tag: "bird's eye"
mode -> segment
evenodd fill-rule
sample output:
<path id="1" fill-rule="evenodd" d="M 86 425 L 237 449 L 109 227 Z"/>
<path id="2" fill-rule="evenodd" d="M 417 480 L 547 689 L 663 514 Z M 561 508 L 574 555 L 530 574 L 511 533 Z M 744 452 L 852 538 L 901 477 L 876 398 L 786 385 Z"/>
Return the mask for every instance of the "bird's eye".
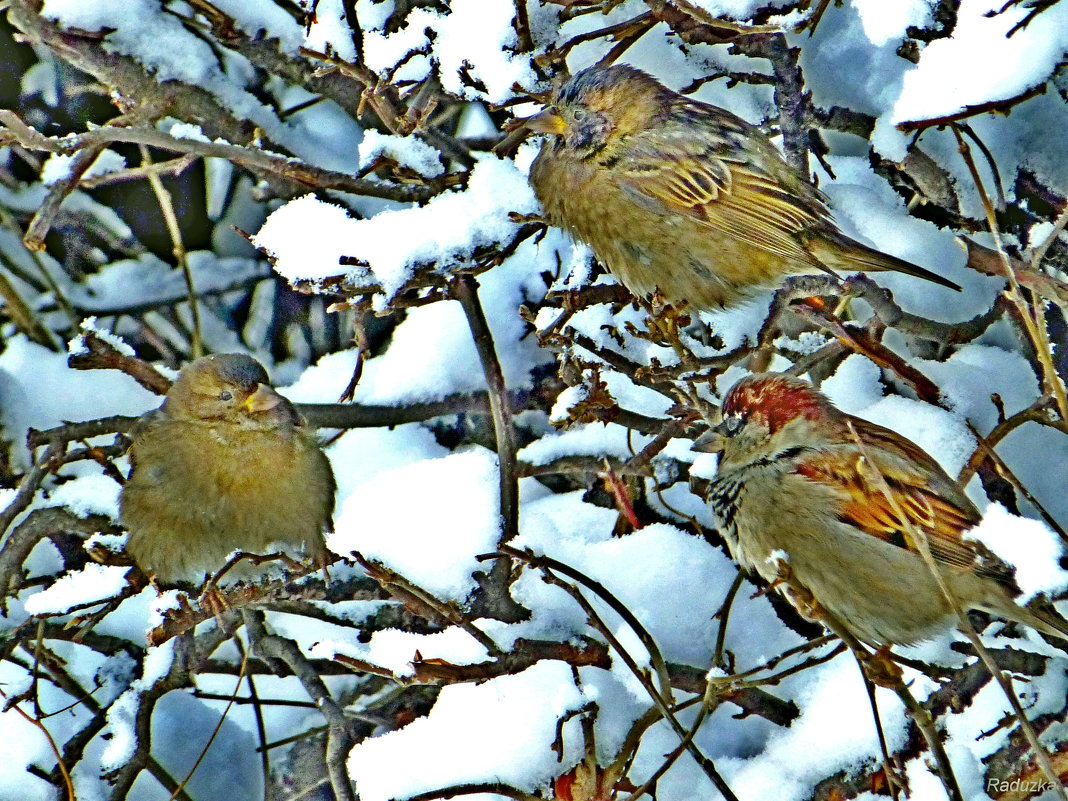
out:
<path id="1" fill-rule="evenodd" d="M 731 415 L 724 418 L 718 428 L 725 436 L 732 436 L 738 432 L 742 427 L 744 423 L 744 418 L 740 415 Z"/>
<path id="2" fill-rule="evenodd" d="M 575 108 L 572 112 L 573 118 L 576 120 L 580 120 L 584 118 L 587 114 L 586 110 L 580 107 L 581 108 Z"/>
<path id="3" fill-rule="evenodd" d="M 232 400 L 233 396 L 231 392 L 224 390 L 218 396 L 220 400 L 224 401 L 228 401 Z"/>

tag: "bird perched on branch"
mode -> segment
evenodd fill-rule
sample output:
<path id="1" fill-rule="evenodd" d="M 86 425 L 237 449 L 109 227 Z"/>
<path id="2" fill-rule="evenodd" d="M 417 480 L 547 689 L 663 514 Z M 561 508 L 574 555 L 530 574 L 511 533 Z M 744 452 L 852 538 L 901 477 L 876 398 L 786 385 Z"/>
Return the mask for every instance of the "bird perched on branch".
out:
<path id="1" fill-rule="evenodd" d="M 290 402 L 271 388 L 265 368 L 252 358 L 238 354 L 216 354 L 197 359 L 182 369 L 160 408 L 146 415 L 134 428 L 130 453 L 133 470 L 120 495 L 120 521 L 129 531 L 127 549 L 139 566 L 162 582 L 199 581 L 223 568 L 232 551 L 265 554 L 277 549 L 294 550 L 322 563 L 326 552 L 323 531 L 330 529 L 336 482 L 325 454 Z M 246 568 L 235 573 L 239 576 L 257 575 Z"/>
<path id="2" fill-rule="evenodd" d="M 664 300 L 673 304 L 687 302 L 700 310 L 732 306 L 796 273 L 894 270 L 960 290 L 955 283 L 916 265 L 872 249 L 843 234 L 832 220 L 823 195 L 783 158 L 764 134 L 731 112 L 675 93 L 639 69 L 617 65 L 590 67 L 574 75 L 555 91 L 546 110 L 526 121 L 528 129 L 549 135 L 531 169 L 530 181 L 548 220 L 589 245 L 614 276 L 634 294 L 644 297 L 659 289 Z"/>
<path id="3" fill-rule="evenodd" d="M 893 431 L 837 410 L 826 397 L 802 380 L 775 374 L 757 374 L 741 380 L 727 393 L 722 406 L 723 422 L 695 442 L 696 450 L 720 451 L 718 472 L 709 490 L 709 503 L 735 560 L 770 582 L 785 585 L 786 595 L 803 614 L 817 620 L 828 611 L 857 638 L 872 645 L 913 644 L 949 628 L 959 620 L 922 554 L 922 540 L 927 543 L 942 578 L 963 609 L 978 609 L 1030 626 L 1046 634 L 1068 640 L 1068 626 L 1055 612 L 1026 609 L 1013 600 L 1019 595 L 1012 568 L 964 533 L 979 523 L 980 513 L 960 488 L 923 449 Z"/>

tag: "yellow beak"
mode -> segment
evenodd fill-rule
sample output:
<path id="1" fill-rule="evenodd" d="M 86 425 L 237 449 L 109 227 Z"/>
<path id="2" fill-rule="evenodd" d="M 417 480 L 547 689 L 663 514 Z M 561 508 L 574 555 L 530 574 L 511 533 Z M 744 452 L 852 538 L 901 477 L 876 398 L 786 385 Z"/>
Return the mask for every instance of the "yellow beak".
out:
<path id="1" fill-rule="evenodd" d="M 258 383 L 256 390 L 243 402 L 242 407 L 246 409 L 251 413 L 256 413 L 271 410 L 282 402 L 282 398 L 273 388 L 266 384 Z"/>
<path id="2" fill-rule="evenodd" d="M 542 112 L 526 119 L 523 124 L 530 130 L 537 133 L 560 135 L 566 131 L 567 127 L 564 120 L 553 107 L 546 107 Z"/>

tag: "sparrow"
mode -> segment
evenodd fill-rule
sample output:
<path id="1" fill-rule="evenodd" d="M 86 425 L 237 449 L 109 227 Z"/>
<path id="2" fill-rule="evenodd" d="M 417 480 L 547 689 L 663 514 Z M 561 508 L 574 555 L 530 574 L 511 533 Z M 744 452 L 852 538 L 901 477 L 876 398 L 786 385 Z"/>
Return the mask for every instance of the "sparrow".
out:
<path id="1" fill-rule="evenodd" d="M 548 221 L 589 245 L 596 256 L 630 292 L 642 298 L 659 290 L 663 301 L 710 310 L 736 305 L 794 273 L 894 270 L 958 290 L 959 285 L 925 269 L 863 245 L 842 233 L 832 219 L 823 193 L 786 162 L 765 134 L 729 111 L 679 95 L 644 72 L 627 65 L 595 66 L 580 71 L 554 91 L 546 108 L 523 123 L 530 130 L 547 135 L 528 177 Z"/>
<path id="2" fill-rule="evenodd" d="M 290 403 L 272 388 L 264 367 L 246 354 L 217 354 L 197 359 L 182 369 L 161 406 L 136 423 L 129 452 L 132 470 L 120 494 L 120 521 L 129 531 L 127 551 L 144 571 L 161 583 L 198 582 L 222 569 L 233 551 L 267 554 L 282 548 L 308 556 L 317 563 L 325 562 L 324 530 L 331 530 L 335 483 L 331 467 L 316 438 Z M 258 575 L 246 565 L 234 574 L 245 579 Z"/>
<path id="3" fill-rule="evenodd" d="M 1014 570 L 980 543 L 963 536 L 981 520 L 978 509 L 929 454 L 895 431 L 841 412 L 825 396 L 803 380 L 767 372 L 742 379 L 724 396 L 721 424 L 698 439 L 694 450 L 719 451 L 719 465 L 707 495 L 711 510 L 736 562 L 773 584 L 789 581 L 785 594 L 804 616 L 818 620 L 822 609 L 832 614 L 858 639 L 876 647 L 915 644 L 950 628 L 959 621 L 922 554 L 919 538 L 925 538 L 943 579 L 964 609 L 977 609 L 1020 623 L 1057 638 L 1068 639 L 1068 624 L 1052 612 L 1032 611 L 1015 603 L 1020 591 L 1014 580 Z"/>

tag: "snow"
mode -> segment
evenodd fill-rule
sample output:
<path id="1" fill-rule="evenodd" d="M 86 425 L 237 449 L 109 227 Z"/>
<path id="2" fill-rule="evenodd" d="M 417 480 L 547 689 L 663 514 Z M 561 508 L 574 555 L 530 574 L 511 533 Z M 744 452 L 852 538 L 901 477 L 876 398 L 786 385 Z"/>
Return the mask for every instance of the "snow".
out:
<path id="1" fill-rule="evenodd" d="M 159 398 L 135 383 L 129 376 L 110 370 L 80 371 L 69 368 L 66 363 L 66 354 L 57 354 L 27 340 L 20 335 L 8 341 L 0 360 L 0 417 L 9 436 L 23 443 L 28 428 L 45 429 L 57 426 L 66 421 L 82 421 L 116 414 L 139 415 L 159 405 Z"/>
<path id="2" fill-rule="evenodd" d="M 164 120 L 161 126 L 170 136 L 180 139 L 187 139 L 201 142 L 210 143 L 211 141 L 203 132 L 202 128 L 198 125 L 184 122 L 180 122 L 171 120 L 170 124 L 166 124 L 169 120 Z"/>
<path id="3" fill-rule="evenodd" d="M 421 140 L 415 138 L 381 134 L 373 130 L 367 130 L 358 149 L 360 167 L 365 168 L 382 156 L 397 162 L 400 166 L 407 167 L 426 177 L 437 177 L 444 173 L 439 152 Z"/>
<path id="4" fill-rule="evenodd" d="M 429 716 L 415 720 L 402 730 L 367 739 L 352 749 L 348 767 L 358 779 L 362 801 L 381 801 L 485 779 L 484 765 L 494 764 L 493 779 L 529 793 L 549 783 L 562 769 L 552 749 L 558 719 L 583 705 L 586 699 L 571 677 L 571 669 L 562 663 L 545 661 L 513 676 L 504 676 L 479 684 L 461 684 L 444 687 Z M 424 755 L 418 770 L 409 769 L 412 752 Z M 565 764 L 577 757 L 572 746 Z"/>
<path id="5" fill-rule="evenodd" d="M 106 343 L 119 353 L 126 356 L 136 356 L 135 351 L 125 341 L 108 330 L 99 326 L 96 316 L 90 316 L 81 321 L 79 327 L 82 332 L 90 333 L 98 339 Z M 68 352 L 71 356 L 80 355 L 88 355 L 89 351 L 84 340 L 84 335 L 80 335 L 68 342 Z"/>
<path id="6" fill-rule="evenodd" d="M 471 575 L 479 566 L 476 555 L 494 550 L 500 530 L 496 457 L 491 452 L 476 449 L 385 471 L 354 488 L 341 505 L 335 519 L 335 532 L 327 537 L 327 546 L 336 553 L 359 552 L 369 560 L 376 560 L 442 599 L 463 600 L 475 586 Z M 419 504 L 410 502 L 413 488 L 418 492 Z"/>
<path id="7" fill-rule="evenodd" d="M 141 694 L 167 675 L 172 665 L 174 654 L 174 639 L 163 645 L 148 651 L 144 659 L 142 676 L 131 683 L 128 689 L 114 701 L 108 709 L 105 731 L 110 735 L 108 744 L 101 755 L 101 765 L 105 771 L 119 768 L 131 758 L 137 746 L 135 729 L 136 713 Z"/>
<path id="8" fill-rule="evenodd" d="M 786 0 L 773 0 L 769 2 L 762 0 L 694 0 L 692 5 L 705 11 L 714 16 L 725 16 L 739 20 L 743 20 L 751 17 L 759 10 L 780 7 L 786 4 Z"/>
<path id="9" fill-rule="evenodd" d="M 651 524 L 623 538 L 611 537 L 617 513 L 582 502 L 580 492 L 550 496 L 523 504 L 520 535 L 515 545 L 554 557 L 602 583 L 633 612 L 651 632 L 668 659 L 694 664 L 707 664 L 711 655 L 712 637 L 709 623 L 737 571 L 723 554 L 702 541 L 669 524 Z M 517 600 L 551 615 L 551 626 L 582 630 L 584 615 L 573 602 L 553 603 L 549 599 L 562 596 L 562 590 L 548 586 L 528 571 L 521 578 L 514 590 Z M 737 650 L 740 659 L 757 659 L 774 651 L 785 638 L 769 628 L 762 643 L 744 636 L 738 629 L 729 631 L 728 646 Z M 765 601 L 760 601 L 747 610 L 750 626 L 761 628 L 770 621 Z M 619 619 L 595 602 L 609 621 Z M 656 593 L 656 587 L 672 586 L 671 594 Z"/>
<path id="10" fill-rule="evenodd" d="M 339 119 L 328 104 L 294 120 L 283 121 L 247 87 L 253 80 L 253 69 L 247 60 L 230 50 L 217 54 L 208 42 L 186 26 L 178 15 L 158 12 L 159 4 L 150 0 L 133 0 L 121 3 L 83 3 L 78 0 L 51 0 L 43 4 L 41 12 L 45 17 L 85 32 L 105 32 L 104 50 L 130 55 L 160 81 L 178 81 L 204 89 L 239 118 L 248 118 L 272 139 L 312 164 L 333 169 L 352 161 L 345 157 L 346 143 L 358 137 L 359 128 L 350 119 L 338 129 Z M 238 21 L 237 26 L 250 31 L 265 30 L 280 38 L 283 48 L 293 49 L 300 46 L 292 24 L 281 22 L 281 9 L 270 13 L 259 9 L 248 12 L 244 6 L 265 6 L 258 3 L 228 6 Z M 313 26 L 307 42 L 313 46 L 331 46 L 342 55 L 353 55 L 352 45 L 336 14 L 340 4 L 322 2 L 320 12 L 323 22 Z M 318 136 L 325 124 L 333 128 L 335 136 L 324 140 Z M 196 138 L 193 125 L 188 130 Z"/>
<path id="11" fill-rule="evenodd" d="M 472 169 L 467 190 L 442 193 L 424 206 L 384 211 L 364 221 L 351 219 L 339 205 L 322 202 L 309 194 L 274 211 L 252 241 L 272 254 L 276 271 L 291 282 L 302 280 L 314 281 L 345 274 L 356 286 L 378 283 L 386 300 L 392 298 L 413 275 L 415 265 L 422 262 L 462 263 L 476 247 L 507 239 L 519 226 L 508 219 L 509 212 L 532 213 L 537 206 L 525 177 L 513 163 L 486 156 Z M 338 262 L 343 255 L 367 264 L 368 268 L 343 268 Z M 317 231 L 314 241 L 309 243 L 303 232 Z M 419 231 L 420 237 L 411 237 L 411 231 Z"/>
<path id="12" fill-rule="evenodd" d="M 107 35 L 109 48 L 132 54 L 161 80 L 178 80 L 194 85 L 222 87 L 222 76 L 210 45 L 187 30 L 176 16 L 156 14 L 151 0 L 135 0 L 122 4 L 98 3 L 88 4 L 73 0 L 48 0 L 41 8 L 42 16 L 62 22 L 66 26 L 90 32 L 112 29 Z"/>
<path id="13" fill-rule="evenodd" d="M 951 477 L 958 474 L 975 448 L 975 441 L 962 419 L 955 414 L 919 401 L 895 395 L 884 396 L 877 386 L 879 369 L 858 354 L 847 358 L 833 377 L 823 383 L 822 389 L 839 408 L 853 415 L 896 431 L 915 443 L 933 456 Z"/>
<path id="14" fill-rule="evenodd" d="M 482 0 L 453 0 L 449 5 L 449 13 L 443 16 L 435 27 L 437 34 L 433 50 L 439 64 L 439 73 L 443 88 L 450 92 L 469 99 L 500 103 L 512 97 L 512 85 L 533 86 L 536 80 L 534 70 L 524 58 L 511 55 L 509 51 L 515 44 L 513 21 L 514 10 L 505 3 L 487 3 Z M 474 90 L 460 80 L 460 70 L 467 67 L 474 78 L 485 84 L 485 91 Z"/>
<path id="15" fill-rule="evenodd" d="M 990 431 L 998 422 L 998 411 L 991 398 L 992 393 L 1000 396 L 1006 416 L 1010 416 L 1023 410 L 1036 401 L 1040 393 L 1038 381 L 1027 362 L 1020 354 L 991 346 L 976 344 L 963 346 L 943 362 L 917 359 L 916 364 L 929 378 L 938 383 L 944 397 L 956 413 L 968 419 L 982 431 Z"/>
<path id="16" fill-rule="evenodd" d="M 930 21 L 932 8 L 929 0 L 900 0 L 889 4 L 881 0 L 853 0 L 853 5 L 860 17 L 865 35 L 871 44 L 878 47 L 903 36 L 907 27 L 912 26 L 921 27 Z"/>
<path id="17" fill-rule="evenodd" d="M 108 566 L 91 563 L 78 572 L 67 574 L 46 589 L 28 598 L 25 603 L 25 610 L 32 615 L 62 613 L 74 606 L 94 600 L 104 600 L 117 595 L 126 585 L 125 577 L 129 568 L 118 566 Z"/>
<path id="18" fill-rule="evenodd" d="M 221 0 L 213 2 L 213 6 L 234 19 L 239 29 L 252 36 L 262 33 L 279 40 L 285 50 L 294 51 L 304 44 L 303 33 L 300 26 L 293 16 L 281 7 L 270 3 L 250 3 L 243 0 Z"/>
<path id="19" fill-rule="evenodd" d="M 798 801 L 807 797 L 812 781 L 864 762 L 872 763 L 879 752 L 878 741 L 869 703 L 859 669 L 852 658 L 844 655 L 826 666 L 822 680 L 808 685 L 798 699 L 803 712 L 788 729 L 780 730 L 771 738 L 762 755 L 737 768 L 728 780 L 741 799 L 775 798 L 781 801 Z M 907 732 L 900 701 L 889 691 L 878 692 L 878 703 L 889 748 L 894 751 L 906 742 Z M 797 759 L 798 753 L 804 753 L 804 759 Z"/>
<path id="20" fill-rule="evenodd" d="M 525 59 L 510 54 L 506 48 L 515 45 L 515 32 L 512 26 L 513 8 L 504 3 L 487 3 L 482 0 L 453 0 L 444 14 L 420 8 L 406 15 L 407 23 L 399 31 L 389 34 L 370 29 L 364 33 L 364 58 L 369 67 L 384 76 L 410 53 L 421 50 L 431 52 L 437 65 L 437 73 L 445 90 L 468 99 L 500 103 L 510 98 L 513 84 L 532 87 L 536 81 L 534 73 Z M 419 80 L 425 77 L 426 60 L 410 59 L 408 68 L 402 68 L 396 75 L 409 80 Z M 465 69 L 486 87 L 485 91 L 477 90 L 461 80 L 460 69 Z M 410 68 L 413 63 L 421 65 L 418 70 Z"/>
<path id="21" fill-rule="evenodd" d="M 355 6 L 358 19 L 365 31 L 380 30 L 385 24 L 394 9 L 394 0 L 356 0 Z"/>
<path id="22" fill-rule="evenodd" d="M 86 171 L 82 172 L 82 177 L 87 178 L 103 175 L 121 170 L 126 167 L 125 159 L 113 150 L 104 149 Z M 41 179 L 43 184 L 50 186 L 61 180 L 69 178 L 70 174 L 70 165 L 74 157 L 61 154 L 53 154 L 42 168 Z"/>
<path id="23" fill-rule="evenodd" d="M 367 645 L 352 642 L 350 638 L 339 641 L 322 640 L 311 647 L 311 654 L 321 658 L 332 658 L 338 653 L 364 660 L 392 671 L 394 675 L 401 677 L 412 674 L 411 664 L 418 654 L 422 660 L 438 660 L 457 665 L 474 664 L 488 660 L 487 649 L 467 631 L 459 627 L 452 627 L 428 636 L 394 629 L 385 629 L 374 633 Z"/>
<path id="24" fill-rule="evenodd" d="M 518 458 L 533 465 L 545 465 L 562 458 L 571 456 L 612 457 L 625 460 L 636 454 L 652 438 L 632 433 L 628 428 L 614 424 L 591 423 L 572 426 L 568 430 L 539 439 L 519 451 Z"/>
<path id="25" fill-rule="evenodd" d="M 1056 594 L 1068 588 L 1068 572 L 1059 563 L 1063 551 L 1062 542 L 1043 522 L 1011 515 L 1001 504 L 990 504 L 979 525 L 967 532 L 964 538 L 977 540 L 987 546 L 996 555 L 1016 568 L 1015 577 L 1023 594 L 1017 600 L 1023 604 L 1039 593 Z"/>
<path id="26" fill-rule="evenodd" d="M 115 517 L 118 512 L 118 498 L 121 487 L 113 478 L 100 474 L 91 474 L 78 477 L 59 486 L 48 496 L 47 505 L 65 507 L 82 517 L 94 514 Z"/>
<path id="27" fill-rule="evenodd" d="M 347 60 L 355 59 L 356 53 L 352 38 L 352 33 L 347 24 L 344 3 L 340 0 L 319 0 L 314 6 L 314 19 L 308 28 L 305 47 L 319 51 L 336 53 L 340 58 Z"/>
<path id="28" fill-rule="evenodd" d="M 1006 4 L 1000 0 L 973 0 L 961 4 L 953 36 L 932 41 L 923 51 L 916 67 L 905 75 L 901 97 L 893 107 L 892 118 L 895 122 L 929 119 L 953 114 L 968 106 L 1011 98 L 1040 83 L 1047 78 L 1061 59 L 1068 44 L 1068 8 L 1053 6 L 1046 12 L 1041 24 L 1028 26 L 1008 36 L 1009 31 L 1026 16 L 1029 10 L 1024 4 L 994 14 Z"/>
<path id="29" fill-rule="evenodd" d="M 13 708 L 0 713 L 0 725 L 5 733 L 2 751 L 7 765 L 48 764 L 54 757 L 44 733 L 28 721 Z M 18 770 L 0 771 L 0 799 L 7 801 L 52 801 L 56 797 L 54 789 L 43 781 Z M 8 679 L 18 674 L 5 663 L 0 669 L 0 680 L 5 682 L 5 692 L 9 692 Z"/>
<path id="30" fill-rule="evenodd" d="M 961 285 L 964 289 L 963 296 L 948 297 L 955 292 L 900 273 L 882 272 L 869 274 L 877 283 L 891 290 L 897 303 L 912 312 L 946 322 L 956 322 L 968 319 L 988 309 L 1002 283 L 964 268 L 965 255 L 952 234 L 924 221 L 902 215 L 903 201 L 889 186 L 871 171 L 867 158 L 833 157 L 828 159 L 839 179 L 834 185 L 824 188 L 830 197 L 836 220 L 844 232 L 887 253 L 914 263 Z"/>

